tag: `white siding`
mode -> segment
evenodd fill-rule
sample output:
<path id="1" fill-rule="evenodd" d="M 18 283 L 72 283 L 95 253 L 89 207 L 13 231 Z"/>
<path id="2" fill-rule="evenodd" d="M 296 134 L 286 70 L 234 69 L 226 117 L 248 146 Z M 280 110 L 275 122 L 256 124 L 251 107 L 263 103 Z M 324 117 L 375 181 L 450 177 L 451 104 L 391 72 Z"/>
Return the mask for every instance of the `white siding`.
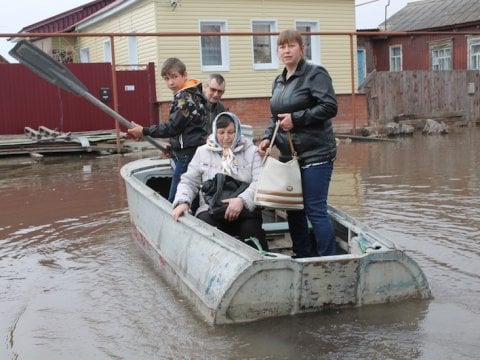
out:
<path id="1" fill-rule="evenodd" d="M 82 30 L 83 32 L 94 33 L 133 33 L 137 33 L 142 32 L 147 33 L 154 32 L 155 26 L 155 6 L 149 1 L 139 1 L 134 5 L 110 18 L 94 24 Z M 149 62 L 156 62 L 156 51 L 155 47 L 157 42 L 154 37 L 138 37 L 137 41 L 138 45 L 138 63 L 145 64 Z M 91 37 L 85 37 L 80 39 L 80 47 L 89 47 L 90 51 L 90 62 L 103 62 L 103 38 Z M 122 65 L 128 64 L 128 37 L 117 37 L 114 39 L 115 53 L 115 64 Z"/>

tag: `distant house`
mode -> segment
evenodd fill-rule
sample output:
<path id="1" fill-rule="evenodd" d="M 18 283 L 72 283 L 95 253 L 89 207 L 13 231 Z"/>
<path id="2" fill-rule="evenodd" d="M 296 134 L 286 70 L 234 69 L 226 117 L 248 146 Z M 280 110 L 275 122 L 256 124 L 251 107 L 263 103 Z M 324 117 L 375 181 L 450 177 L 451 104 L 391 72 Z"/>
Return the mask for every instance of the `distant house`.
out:
<path id="1" fill-rule="evenodd" d="M 423 0 L 409 3 L 402 9 L 389 18 L 384 23 L 380 24 L 380 28 L 388 32 L 439 32 L 438 34 L 391 36 L 379 32 L 378 36 L 369 37 L 373 54 L 371 58 L 373 62 L 369 67 L 379 71 L 426 70 L 480 70 L 480 0 Z M 457 35 L 452 32 L 463 32 Z M 465 36 L 465 32 L 473 33 Z"/>
<path id="2" fill-rule="evenodd" d="M 75 31 L 75 26 L 84 19 L 90 16 L 110 4 L 116 2 L 116 0 L 96 0 L 72 9 L 23 28 L 18 33 L 69 33 Z M 35 38 L 31 39 L 36 45 L 44 51 L 52 55 L 54 58 L 63 63 L 80 62 L 76 50 L 76 45 L 77 39 L 73 37 L 50 37 L 48 38 Z"/>
<path id="3" fill-rule="evenodd" d="M 425 0 L 411 2 L 380 25 L 378 29 L 358 38 L 358 46 L 366 51 L 366 80 L 362 85 L 367 97 L 370 122 L 381 124 L 407 118 L 413 119 L 438 118 L 444 120 L 451 120 L 457 123 L 480 122 L 480 109 L 477 105 L 480 101 L 480 79 L 478 70 L 480 70 L 480 0 Z"/>
<path id="4" fill-rule="evenodd" d="M 282 67 L 276 56 L 276 35 L 236 36 L 184 36 L 179 33 L 197 34 L 201 32 L 218 33 L 249 33 L 254 32 L 273 33 L 289 28 L 295 28 L 303 32 L 352 32 L 355 28 L 355 13 L 354 0 L 299 0 L 294 2 L 283 0 L 240 0 L 236 1 L 212 0 L 207 1 L 193 0 L 98 0 L 22 29 L 22 32 L 75 32 L 79 37 L 61 37 L 36 39 L 39 46 L 63 62 L 112 62 L 112 48 L 114 48 L 115 63 L 135 70 L 135 66 L 154 62 L 158 68 L 167 57 L 178 57 L 186 63 L 189 76 L 204 81 L 211 72 L 220 72 L 226 77 L 227 89 L 224 99 L 231 110 L 237 112 L 244 121 L 253 125 L 263 126 L 269 115 L 268 100 L 270 96 L 272 80 Z M 367 120 L 365 100 L 360 96 L 356 103 L 351 101 L 352 91 L 350 49 L 349 36 L 305 35 L 307 60 L 326 66 L 332 77 L 340 106 L 340 110 L 335 122 L 339 126 L 346 124 L 350 129 L 354 110 L 357 117 L 357 126 L 365 125 Z M 171 94 L 158 76 L 156 80 L 160 112 L 167 112 Z M 118 37 L 94 37 L 81 35 L 93 33 L 117 33 L 128 34 Z M 176 33 L 172 36 L 141 36 L 153 33 Z"/>

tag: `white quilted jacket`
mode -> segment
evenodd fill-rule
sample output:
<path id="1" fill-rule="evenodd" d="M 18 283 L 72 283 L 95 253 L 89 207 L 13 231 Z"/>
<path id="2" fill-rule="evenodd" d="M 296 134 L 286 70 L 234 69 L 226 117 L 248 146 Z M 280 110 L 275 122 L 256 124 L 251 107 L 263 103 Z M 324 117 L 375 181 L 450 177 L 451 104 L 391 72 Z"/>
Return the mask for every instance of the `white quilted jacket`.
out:
<path id="1" fill-rule="evenodd" d="M 186 202 L 190 204 L 198 193 L 203 182 L 213 178 L 215 174 L 223 171 L 221 153 L 211 151 L 206 144 L 197 148 L 196 152 L 188 167 L 187 171 L 183 174 L 179 183 L 173 205 L 175 207 L 180 203 Z M 244 144 L 241 150 L 235 153 L 235 158 L 238 164 L 238 172 L 234 177 L 239 180 L 250 183 L 250 186 L 242 193 L 238 196 L 243 199 L 245 207 L 249 210 L 253 210 L 255 206 L 253 202 L 256 187 L 261 167 L 261 158 L 257 151 L 257 148 L 251 140 L 242 136 L 240 142 Z M 200 205 L 197 211 L 199 213 L 207 210 L 208 206 L 205 202 L 200 191 Z"/>

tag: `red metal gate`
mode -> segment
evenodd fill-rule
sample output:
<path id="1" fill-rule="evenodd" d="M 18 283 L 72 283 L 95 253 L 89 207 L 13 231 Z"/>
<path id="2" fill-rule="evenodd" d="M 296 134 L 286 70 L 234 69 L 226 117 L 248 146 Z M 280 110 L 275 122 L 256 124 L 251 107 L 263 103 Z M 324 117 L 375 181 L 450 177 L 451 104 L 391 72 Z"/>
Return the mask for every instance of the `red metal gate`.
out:
<path id="1" fill-rule="evenodd" d="M 26 126 L 36 129 L 41 125 L 64 132 L 73 132 L 115 129 L 115 121 L 103 112 L 82 98 L 64 91 L 44 80 L 21 64 L 0 64 L 0 135 L 15 134 L 22 134 Z M 154 63 L 150 63 L 145 70 L 117 70 L 118 106 L 119 113 L 128 119 L 147 126 L 158 122 L 158 113 L 156 100 Z M 111 63 L 91 63 L 89 64 L 68 64 L 67 66 L 89 90 L 88 91 L 99 98 L 106 95 L 105 103 L 113 108 Z"/>

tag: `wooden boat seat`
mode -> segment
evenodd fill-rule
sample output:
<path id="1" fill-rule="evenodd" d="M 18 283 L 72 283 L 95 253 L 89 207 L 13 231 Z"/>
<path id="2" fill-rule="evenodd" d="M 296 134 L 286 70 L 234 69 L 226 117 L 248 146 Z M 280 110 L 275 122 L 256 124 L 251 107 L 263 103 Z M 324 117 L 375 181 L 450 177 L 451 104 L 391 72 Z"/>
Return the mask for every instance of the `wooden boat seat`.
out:
<path id="1" fill-rule="evenodd" d="M 288 222 L 284 221 L 282 222 L 263 223 L 262 226 L 264 230 L 267 234 L 284 233 L 288 232 L 289 231 Z"/>
<path id="2" fill-rule="evenodd" d="M 262 226 L 266 233 L 269 234 L 281 234 L 289 232 L 289 228 L 288 223 L 287 221 L 282 221 L 280 222 L 271 222 L 263 223 Z M 308 222 L 310 231 L 312 227 L 312 226 L 310 222 L 309 223 Z"/>
<path id="3" fill-rule="evenodd" d="M 266 233 L 267 239 L 269 242 L 270 251 L 275 252 L 280 252 L 285 253 L 285 249 L 291 249 L 291 239 L 289 235 L 289 229 L 287 220 L 280 222 L 271 222 L 263 223 L 262 227 Z M 337 248 L 337 254 L 345 254 L 349 253 L 349 246 L 347 242 L 340 238 L 341 237 L 336 236 Z M 312 226 L 309 221 L 309 228 L 311 231 Z"/>

